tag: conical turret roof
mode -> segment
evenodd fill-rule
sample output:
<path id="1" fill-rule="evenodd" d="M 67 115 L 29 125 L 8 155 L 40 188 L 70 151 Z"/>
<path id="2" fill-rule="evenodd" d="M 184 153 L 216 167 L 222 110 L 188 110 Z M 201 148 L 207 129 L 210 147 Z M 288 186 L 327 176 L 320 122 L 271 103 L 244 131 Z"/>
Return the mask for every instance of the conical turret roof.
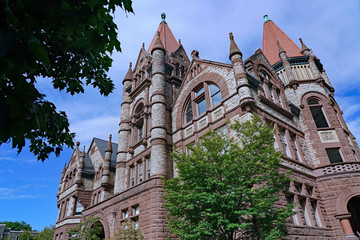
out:
<path id="1" fill-rule="evenodd" d="M 165 20 L 166 16 L 163 12 L 162 16 L 162 20 L 158 28 L 150 45 L 147 51 L 150 54 L 156 43 L 158 36 L 157 37 L 158 32 L 160 33 L 159 37 L 163 47 L 166 51 L 166 54 L 170 54 L 178 48 L 179 44 L 174 36 Z"/>
<path id="2" fill-rule="evenodd" d="M 305 56 L 301 53 L 301 49 L 281 30 L 273 21 L 269 19 L 266 14 L 264 17 L 263 35 L 262 50 L 264 54 L 269 61 L 271 65 L 272 65 L 280 61 L 277 42 L 278 40 L 280 45 L 286 53 L 287 57 Z"/>

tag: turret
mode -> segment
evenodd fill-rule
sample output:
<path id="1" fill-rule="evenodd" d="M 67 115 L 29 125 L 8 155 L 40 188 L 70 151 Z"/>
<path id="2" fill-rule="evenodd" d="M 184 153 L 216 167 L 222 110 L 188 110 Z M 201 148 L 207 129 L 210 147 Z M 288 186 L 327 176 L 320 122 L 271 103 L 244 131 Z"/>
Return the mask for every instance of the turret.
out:
<path id="1" fill-rule="evenodd" d="M 130 62 L 128 71 L 124 78 L 123 83 L 123 92 L 121 108 L 121 117 L 119 127 L 119 140 L 117 154 L 116 172 L 115 181 L 114 191 L 115 193 L 123 191 L 126 187 L 125 182 L 125 168 L 127 151 L 129 146 L 128 145 L 130 138 L 130 125 L 129 127 L 130 119 L 130 105 L 131 101 L 128 88 L 130 87 L 132 78 L 133 77 L 132 70 L 132 65 Z"/>
<path id="2" fill-rule="evenodd" d="M 240 104 L 242 108 L 248 110 L 246 111 L 250 111 L 251 107 L 254 103 L 254 100 L 251 94 L 250 86 L 246 76 L 246 74 L 242 58 L 242 54 L 234 40 L 233 34 L 229 32 L 230 43 L 230 47 L 229 58 L 231 61 L 232 66 L 235 76 L 237 84 L 237 88 L 238 94 L 240 98 Z"/>

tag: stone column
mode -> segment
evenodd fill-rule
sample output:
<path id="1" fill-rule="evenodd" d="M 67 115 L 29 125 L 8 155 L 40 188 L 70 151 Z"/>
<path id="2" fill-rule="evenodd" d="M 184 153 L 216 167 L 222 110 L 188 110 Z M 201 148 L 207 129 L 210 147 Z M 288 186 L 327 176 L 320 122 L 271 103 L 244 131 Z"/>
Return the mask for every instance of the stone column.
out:
<path id="1" fill-rule="evenodd" d="M 109 186 L 110 174 L 110 169 L 112 150 L 112 144 L 111 140 L 112 136 L 110 133 L 109 140 L 107 146 L 107 147 L 105 150 L 105 157 L 104 161 L 103 172 L 101 182 L 101 186 L 106 188 L 107 187 Z"/>
<path id="2" fill-rule="evenodd" d="M 152 72 L 151 111 L 151 158 L 151 176 L 167 176 L 168 161 L 167 140 L 166 141 L 167 134 L 167 130 L 166 128 L 167 124 L 166 100 L 167 102 L 165 91 L 165 51 L 160 40 L 160 33 L 158 32 L 157 38 L 153 48 L 151 52 L 153 58 L 152 61 Z"/>
<path id="3" fill-rule="evenodd" d="M 114 194 L 122 191 L 126 189 L 125 176 L 125 169 L 127 157 L 128 145 L 130 138 L 130 129 L 129 125 L 130 121 L 130 107 L 131 99 L 128 92 L 125 90 L 131 85 L 132 75 L 132 66 L 130 62 L 128 71 L 123 81 L 123 94 L 121 108 L 121 117 L 119 127 L 119 138 L 117 154 L 117 158 L 115 178 L 114 189 Z"/>
<path id="4" fill-rule="evenodd" d="M 351 213 L 346 213 L 344 214 L 340 214 L 335 216 L 335 218 L 339 219 L 343 230 L 345 235 L 345 240 L 358 240 L 359 238 L 355 236 L 349 220 L 351 216 Z"/>

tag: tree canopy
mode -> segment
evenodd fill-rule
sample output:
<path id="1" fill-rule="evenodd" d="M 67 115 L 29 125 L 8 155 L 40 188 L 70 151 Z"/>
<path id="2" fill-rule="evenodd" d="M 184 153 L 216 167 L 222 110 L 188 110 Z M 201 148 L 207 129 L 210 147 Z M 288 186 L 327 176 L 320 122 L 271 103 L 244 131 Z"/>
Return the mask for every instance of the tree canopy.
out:
<path id="1" fill-rule="evenodd" d="M 24 221 L 1 221 L 0 224 L 5 224 L 6 226 L 6 228 L 10 228 L 15 231 L 27 230 L 30 231 L 32 230 L 32 228 L 29 224 Z"/>
<path id="2" fill-rule="evenodd" d="M 45 228 L 35 237 L 34 236 L 34 240 L 53 240 L 54 236 L 55 226 L 51 225 L 47 227 L 43 227 Z"/>
<path id="3" fill-rule="evenodd" d="M 120 43 L 117 39 L 117 27 L 114 21 L 114 11 L 118 6 L 127 12 L 133 12 L 131 0 L 50 0 L 46 1 L 38 0 L 9 0 L 0 2 L 0 79 L 0 144 L 11 142 L 13 147 L 20 152 L 25 145 L 26 140 L 29 140 L 30 151 L 36 155 L 38 159 L 43 161 L 53 152 L 58 156 L 64 146 L 73 147 L 75 134 L 70 132 L 66 113 L 62 111 L 57 111 L 56 106 L 50 101 L 46 100 L 46 96 L 37 89 L 37 77 L 48 78 L 56 90 L 64 90 L 72 94 L 83 93 L 85 84 L 99 89 L 100 93 L 106 96 L 114 90 L 114 84 L 107 74 L 112 62 L 110 55 L 114 50 L 120 51 Z"/>
<path id="4" fill-rule="evenodd" d="M 188 154 L 176 152 L 172 155 L 178 171 L 178 176 L 171 179 L 165 180 L 165 204 L 170 214 L 169 223 L 170 231 L 182 239 L 278 239 L 286 234 L 285 221 L 292 213 L 292 206 L 288 205 L 283 207 L 278 206 L 279 196 L 288 190 L 290 179 L 287 173 L 283 173 L 279 170 L 281 154 L 274 146 L 274 132 L 270 127 L 263 125 L 261 119 L 256 115 L 252 120 L 242 123 L 237 122 L 231 127 L 237 136 L 231 139 L 216 132 L 209 132 L 194 145 L 189 147 Z"/>

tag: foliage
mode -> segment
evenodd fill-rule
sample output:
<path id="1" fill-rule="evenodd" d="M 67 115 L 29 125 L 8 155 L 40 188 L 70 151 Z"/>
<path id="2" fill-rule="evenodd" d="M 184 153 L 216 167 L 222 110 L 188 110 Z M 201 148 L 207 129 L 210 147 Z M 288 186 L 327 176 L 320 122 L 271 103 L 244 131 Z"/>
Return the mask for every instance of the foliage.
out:
<path id="1" fill-rule="evenodd" d="M 69 239 L 72 240 L 102 240 L 102 238 L 98 237 L 102 234 L 103 230 L 103 228 L 101 222 L 100 224 L 99 217 L 89 217 L 83 219 L 80 224 L 79 224 L 74 228 L 70 228 L 68 232 L 70 237 Z"/>
<path id="2" fill-rule="evenodd" d="M 39 233 L 40 234 L 33 239 L 35 240 L 53 240 L 55 228 L 55 226 L 51 225 L 48 227 L 44 227 L 44 229 Z"/>
<path id="3" fill-rule="evenodd" d="M 34 239 L 31 234 L 32 233 L 28 230 L 25 230 L 24 232 L 20 234 L 19 239 L 20 240 L 34 240 Z"/>
<path id="4" fill-rule="evenodd" d="M 170 213 L 169 225 L 171 232 L 175 234 L 182 239 L 279 239 L 286 234 L 285 222 L 288 217 L 292 215 L 292 206 L 281 207 L 275 206 L 281 193 L 289 189 L 289 173 L 284 174 L 279 171 L 280 158 L 282 154 L 274 148 L 274 132 L 270 127 L 263 125 L 261 119 L 255 115 L 252 120 L 242 123 L 236 122 L 231 128 L 236 134 L 236 138 L 230 139 L 216 132 L 209 132 L 195 145 L 190 147 L 189 155 L 177 151 L 172 154 L 178 170 L 178 177 L 165 181 L 165 205 Z"/>
<path id="5" fill-rule="evenodd" d="M 130 221 L 126 221 L 121 224 L 121 225 L 115 232 L 113 238 L 112 236 L 111 240 L 140 240 L 144 239 L 139 228 L 136 228 L 134 224 L 133 225 Z"/>
<path id="6" fill-rule="evenodd" d="M 30 151 L 36 155 L 38 159 L 43 161 L 53 152 L 58 156 L 64 145 L 73 147 L 74 134 L 69 132 L 69 124 L 65 112 L 56 110 L 55 105 L 46 99 L 45 95 L 38 90 L 37 81 L 39 77 L 45 78 L 45 81 L 52 80 L 52 84 L 55 89 L 64 90 L 71 94 L 84 93 L 84 83 L 99 89 L 100 93 L 106 96 L 114 90 L 114 84 L 106 74 L 112 62 L 110 55 L 113 50 L 120 51 L 120 43 L 117 39 L 117 27 L 113 20 L 115 8 L 120 7 L 127 12 L 133 12 L 131 5 L 131 0 L 63 0 L 50 1 L 34 0 L 9 0 L 0 2 L 0 106 L 0 145 L 12 141 L 12 146 L 20 152 L 25 144 L 25 140 L 30 140 Z"/>
<path id="7" fill-rule="evenodd" d="M 20 222 L 16 221 L 15 222 L 9 221 L 4 221 L 0 222 L 0 224 L 5 224 L 6 226 L 6 228 L 10 228 L 15 231 L 27 230 L 31 231 L 32 229 L 32 227 L 27 223 L 23 221 Z"/>

